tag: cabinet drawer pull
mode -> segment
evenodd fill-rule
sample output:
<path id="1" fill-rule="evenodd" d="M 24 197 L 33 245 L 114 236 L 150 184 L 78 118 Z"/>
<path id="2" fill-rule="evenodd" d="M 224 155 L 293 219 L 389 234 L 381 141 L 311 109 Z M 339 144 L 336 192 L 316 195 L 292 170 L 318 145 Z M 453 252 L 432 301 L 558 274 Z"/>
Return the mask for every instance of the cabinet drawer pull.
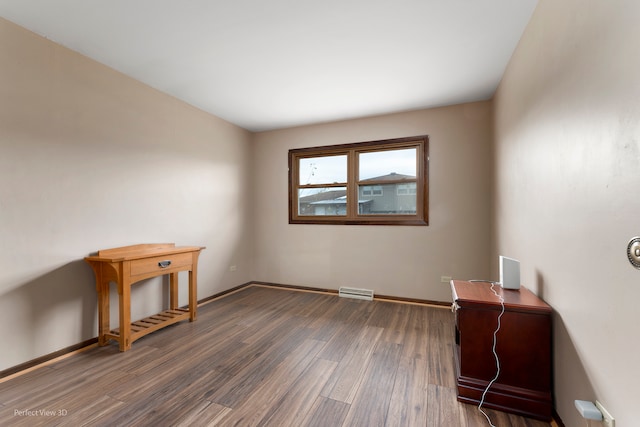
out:
<path id="1" fill-rule="evenodd" d="M 169 260 L 164 260 L 166 261 L 162 261 L 158 262 L 158 266 L 162 268 L 166 268 L 170 266 L 171 265 L 171 261 Z"/>

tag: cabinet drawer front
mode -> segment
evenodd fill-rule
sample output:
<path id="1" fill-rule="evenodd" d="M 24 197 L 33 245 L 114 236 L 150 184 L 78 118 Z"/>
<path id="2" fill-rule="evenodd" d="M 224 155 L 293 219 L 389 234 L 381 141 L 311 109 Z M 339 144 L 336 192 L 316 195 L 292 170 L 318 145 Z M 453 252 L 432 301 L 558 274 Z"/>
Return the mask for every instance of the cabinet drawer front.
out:
<path id="1" fill-rule="evenodd" d="M 154 273 L 173 270 L 178 267 L 188 266 L 192 264 L 192 253 L 180 253 L 182 254 L 177 254 L 141 259 L 132 261 L 131 266 L 131 276 L 135 276 L 150 273 Z"/>

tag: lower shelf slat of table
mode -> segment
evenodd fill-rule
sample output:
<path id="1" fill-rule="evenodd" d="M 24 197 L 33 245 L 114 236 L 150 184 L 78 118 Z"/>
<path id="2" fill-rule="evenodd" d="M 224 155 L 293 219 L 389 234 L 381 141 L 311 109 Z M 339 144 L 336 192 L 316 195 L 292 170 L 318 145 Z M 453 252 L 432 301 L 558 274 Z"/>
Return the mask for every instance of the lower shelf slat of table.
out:
<path id="1" fill-rule="evenodd" d="M 189 320 L 190 316 L 189 309 L 178 308 L 168 310 L 131 323 L 131 334 L 130 341 L 132 342 L 148 334 L 175 323 L 185 320 Z M 120 338 L 120 329 L 117 328 L 106 334 L 106 338 L 118 341 Z"/>

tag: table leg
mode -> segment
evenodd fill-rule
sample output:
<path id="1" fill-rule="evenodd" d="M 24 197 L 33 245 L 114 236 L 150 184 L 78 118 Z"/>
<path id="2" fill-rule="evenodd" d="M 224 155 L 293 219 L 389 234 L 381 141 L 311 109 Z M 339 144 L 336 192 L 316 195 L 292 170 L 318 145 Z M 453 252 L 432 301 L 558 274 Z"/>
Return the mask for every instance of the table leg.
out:
<path id="1" fill-rule="evenodd" d="M 131 322 L 130 303 L 131 283 L 128 278 L 122 278 L 119 287 L 119 304 L 120 336 L 119 347 L 120 351 L 125 351 L 131 349 Z"/>
<path id="2" fill-rule="evenodd" d="M 97 278 L 98 302 L 98 342 L 99 346 L 105 346 L 108 342 L 106 335 L 110 330 L 110 318 L 109 295 L 109 281 L 99 277 Z"/>
<path id="3" fill-rule="evenodd" d="M 170 310 L 174 310 L 178 308 L 178 273 L 170 273 Z"/>
<path id="4" fill-rule="evenodd" d="M 190 321 L 192 322 L 196 320 L 197 308 L 197 277 L 196 266 L 194 263 L 193 269 L 189 271 L 189 303 Z"/>

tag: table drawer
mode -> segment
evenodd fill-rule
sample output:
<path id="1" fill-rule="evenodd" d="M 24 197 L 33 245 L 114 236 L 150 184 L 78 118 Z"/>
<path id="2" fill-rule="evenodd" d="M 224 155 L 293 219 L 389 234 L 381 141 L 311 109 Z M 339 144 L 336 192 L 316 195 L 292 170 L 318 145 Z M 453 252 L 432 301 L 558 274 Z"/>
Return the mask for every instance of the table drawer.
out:
<path id="1" fill-rule="evenodd" d="M 183 253 L 177 254 L 140 259 L 131 262 L 131 276 L 135 276 L 150 273 L 160 272 L 164 270 L 172 270 L 178 267 L 188 266 L 192 264 L 193 257 L 192 253 Z"/>

